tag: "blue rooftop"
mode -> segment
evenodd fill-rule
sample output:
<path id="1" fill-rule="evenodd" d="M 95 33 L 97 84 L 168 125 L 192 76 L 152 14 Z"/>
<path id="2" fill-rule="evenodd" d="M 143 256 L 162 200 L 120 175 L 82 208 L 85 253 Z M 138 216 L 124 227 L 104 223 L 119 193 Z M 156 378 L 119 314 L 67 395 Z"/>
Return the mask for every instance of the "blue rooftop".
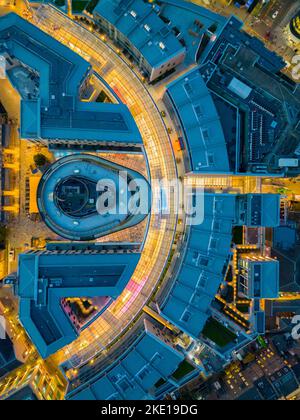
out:
<path id="1" fill-rule="evenodd" d="M 78 99 L 80 87 L 88 75 L 91 69 L 89 63 L 60 43 L 14 13 L 0 18 L 0 53 L 12 56 L 38 73 L 40 78 L 39 85 L 39 99 L 23 99 L 21 105 L 21 137 L 28 139 L 48 139 L 79 140 L 134 145 L 143 143 L 137 127 L 127 107 L 122 104 L 90 103 L 80 102 Z"/>
<path id="2" fill-rule="evenodd" d="M 94 10 L 94 14 L 104 19 L 110 23 L 130 41 L 134 45 L 136 49 L 140 51 L 146 61 L 153 67 L 159 67 L 163 62 L 180 53 L 186 50 L 180 43 L 168 25 L 160 18 L 152 5 L 146 2 L 139 0 L 100 0 Z"/>
<path id="3" fill-rule="evenodd" d="M 66 399 L 73 400 L 139 400 L 154 399 L 155 385 L 161 380 L 167 381 L 183 360 L 185 356 L 178 351 L 168 339 L 163 335 L 161 331 L 148 321 L 145 321 L 145 327 L 140 333 L 132 345 L 118 358 L 112 363 L 108 361 L 105 365 L 105 369 L 100 372 L 95 374 L 89 382 L 80 385 L 73 390 L 71 386 Z"/>
<path id="4" fill-rule="evenodd" d="M 232 194 L 215 194 L 205 193 L 203 198 L 204 202 L 204 219 L 202 224 L 189 227 L 187 244 L 179 271 L 176 275 L 173 283 L 160 308 L 163 315 L 182 330 L 193 337 L 198 338 L 211 314 L 210 308 L 217 292 L 226 275 L 231 253 L 232 239 L 232 230 L 234 226 L 272 226 L 274 222 L 278 223 L 277 216 L 279 217 L 279 196 L 275 195 L 276 201 L 268 201 L 269 195 L 257 194 L 236 195 Z M 268 286 L 266 282 L 264 293 L 269 296 Z M 272 264 L 264 268 L 268 271 L 272 268 Z M 276 263 L 275 272 L 279 269 Z M 267 279 L 270 272 L 263 278 Z M 269 207 L 271 202 L 273 207 Z M 257 203 L 254 199 L 258 199 Z"/>
<path id="5" fill-rule="evenodd" d="M 240 264 L 240 276 L 248 278 L 246 283 L 247 289 L 243 293 L 251 299 L 257 298 L 258 299 L 277 299 L 279 295 L 279 261 L 268 258 L 256 258 L 250 255 L 242 258 Z"/>
<path id="6" fill-rule="evenodd" d="M 257 60 L 258 58 L 257 64 L 269 72 L 277 73 L 283 69 L 286 65 L 284 59 L 275 52 L 267 48 L 263 41 L 262 41 L 256 37 L 250 35 L 246 32 L 241 30 L 244 24 L 239 19 L 234 16 L 232 16 L 226 23 L 220 35 L 217 39 L 207 57 L 201 57 L 207 61 L 221 56 L 217 54 L 218 50 L 223 53 L 225 49 L 229 44 L 239 48 L 245 47 L 249 50 L 251 50 L 258 55 Z"/>
<path id="7" fill-rule="evenodd" d="M 115 298 L 119 296 L 130 279 L 140 258 L 140 253 L 134 248 L 121 249 L 121 244 L 86 244 L 85 248 L 80 245 L 57 244 L 57 249 L 53 248 L 53 244 L 45 251 L 33 251 L 19 256 L 18 279 L 16 286 L 16 293 L 20 299 L 19 308 L 19 319 L 42 357 L 45 358 L 76 339 L 80 332 L 80 326 L 76 316 L 64 298 L 92 297 L 107 296 Z"/>
<path id="8" fill-rule="evenodd" d="M 230 172 L 230 169 L 226 143 L 220 119 L 210 92 L 197 68 L 186 74 L 172 83 L 168 86 L 165 101 L 170 101 L 176 113 L 175 117 L 180 124 L 191 164 L 191 168 L 193 172 L 206 173 L 219 172 Z"/>
<path id="9" fill-rule="evenodd" d="M 206 8 L 193 3 L 181 0 L 160 0 L 160 15 L 169 20 L 169 26 L 177 29 L 180 34 L 178 37 L 185 46 L 187 51 L 186 60 L 186 64 L 189 65 L 198 62 L 199 55 L 208 52 L 214 44 L 216 39 L 220 34 L 228 21 L 228 19 Z"/>
<path id="10" fill-rule="evenodd" d="M 161 308 L 162 314 L 174 324 L 191 336 L 198 338 L 203 329 L 210 314 L 210 306 L 224 278 L 229 261 L 232 236 L 232 230 L 235 219 L 235 196 L 223 194 L 205 194 L 204 206 L 205 218 L 201 225 L 191 227 L 190 229 L 186 251 L 182 258 L 181 268 L 169 293 Z"/>
<path id="11" fill-rule="evenodd" d="M 243 196 L 239 196 L 238 202 L 239 214 L 240 219 L 239 224 L 245 225 L 249 227 L 276 227 L 280 225 L 280 195 L 276 194 L 248 194 Z"/>
<path id="12" fill-rule="evenodd" d="M 137 172 L 101 158 L 87 154 L 75 154 L 63 158 L 57 161 L 44 173 L 38 188 L 38 205 L 41 216 L 50 229 L 66 239 L 80 241 L 92 240 L 136 225 L 143 221 L 149 214 L 151 205 L 151 189 L 146 179 Z M 134 188 L 133 181 L 136 185 L 140 182 L 144 184 L 147 189 L 148 197 L 148 208 L 140 211 L 130 208 L 131 192 L 129 187 Z M 103 189 L 107 187 L 107 193 L 115 202 L 115 208 L 109 211 L 104 207 L 98 211 L 97 203 L 105 192 L 99 190 L 99 181 L 103 181 Z M 114 186 L 108 190 L 111 182 Z M 99 213 L 100 210 L 106 213 Z"/>
<path id="13" fill-rule="evenodd" d="M 294 226 L 292 225 L 285 225 L 274 228 L 273 233 L 273 247 L 280 250 L 289 251 L 294 249 L 297 243 L 298 238 L 296 224 Z"/>

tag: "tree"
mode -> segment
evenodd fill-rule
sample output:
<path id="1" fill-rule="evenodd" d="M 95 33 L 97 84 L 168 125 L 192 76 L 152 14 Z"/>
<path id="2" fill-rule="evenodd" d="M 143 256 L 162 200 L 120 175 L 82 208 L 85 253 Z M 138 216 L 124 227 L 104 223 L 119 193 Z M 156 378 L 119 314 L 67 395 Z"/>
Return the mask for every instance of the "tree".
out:
<path id="1" fill-rule="evenodd" d="M 47 160 L 46 156 L 40 153 L 34 156 L 34 161 L 36 165 L 36 166 L 41 167 L 45 165 L 47 161 Z"/>

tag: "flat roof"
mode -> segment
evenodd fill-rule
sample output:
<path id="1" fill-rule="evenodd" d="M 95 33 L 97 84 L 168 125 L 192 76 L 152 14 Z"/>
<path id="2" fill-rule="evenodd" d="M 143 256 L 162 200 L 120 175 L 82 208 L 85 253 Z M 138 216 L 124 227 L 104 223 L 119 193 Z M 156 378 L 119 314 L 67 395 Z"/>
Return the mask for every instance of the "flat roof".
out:
<path id="1" fill-rule="evenodd" d="M 197 56 L 201 48 L 206 54 L 214 44 L 215 39 L 222 31 L 228 19 L 225 17 L 197 4 L 181 0 L 160 0 L 160 11 L 161 15 L 170 20 L 170 27 L 176 27 L 180 34 L 178 37 L 183 43 L 187 49 L 186 64 L 189 65 L 197 62 Z"/>
<path id="2" fill-rule="evenodd" d="M 251 226 L 254 227 L 258 226 L 269 227 L 276 227 L 280 225 L 280 194 L 247 194 L 248 206 L 248 217 L 249 217 L 247 226 Z"/>
<path id="3" fill-rule="evenodd" d="M 198 338 L 210 316 L 210 306 L 225 276 L 226 270 L 228 265 L 232 238 L 232 230 L 235 217 L 235 196 L 227 194 L 205 194 L 205 219 L 201 225 L 191 226 L 187 246 L 180 270 L 170 291 L 165 301 L 161 306 L 161 311 L 164 316 L 181 329 L 194 338 Z"/>
<path id="4" fill-rule="evenodd" d="M 135 47 L 143 56 L 148 63 L 153 67 L 158 67 L 166 61 L 185 51 L 185 48 L 182 46 L 169 26 L 164 23 L 157 13 L 152 5 L 140 0 L 100 0 L 95 8 L 93 13 L 103 18 L 117 28 Z"/>
<path id="5" fill-rule="evenodd" d="M 140 257 L 140 252 L 128 250 L 120 251 L 117 246 L 114 252 L 110 244 L 103 244 L 101 249 L 76 249 L 76 243 L 71 251 L 67 245 L 65 251 L 61 245 L 60 250 L 46 251 L 34 251 L 24 254 L 20 254 L 18 266 L 18 282 L 16 288 L 16 292 L 20 300 L 19 309 L 19 319 L 42 357 L 46 358 L 77 338 L 80 331 L 80 328 L 72 311 L 67 305 L 62 306 L 62 299 L 68 298 L 109 296 L 115 298 L 121 293 L 133 274 Z"/>
<path id="6" fill-rule="evenodd" d="M 186 74 L 167 86 L 167 93 L 177 114 L 177 117 L 181 125 L 189 155 L 193 172 L 205 173 L 220 172 L 230 172 L 230 167 L 225 137 L 223 131 L 222 124 L 210 92 L 207 87 L 200 73 L 199 67 Z"/>
<path id="7" fill-rule="evenodd" d="M 137 400 L 154 399 L 155 386 L 158 381 L 168 379 L 184 359 L 184 355 L 174 348 L 173 345 L 164 338 L 162 333 L 148 321 L 144 321 L 145 325 L 138 335 L 136 339 L 130 347 L 124 350 L 123 354 L 112 363 L 108 362 L 104 369 L 99 372 L 95 372 L 91 380 L 75 389 L 70 388 L 67 399 L 72 400 Z M 93 370 L 93 366 L 89 369 Z"/>
<path id="8" fill-rule="evenodd" d="M 257 259 L 251 256 L 246 256 L 241 259 L 247 261 L 249 265 L 248 280 L 248 289 L 249 297 L 254 298 L 270 299 L 274 299 L 278 298 L 279 294 L 279 261 L 269 258 L 261 259 Z"/>
<path id="9" fill-rule="evenodd" d="M 299 89 L 296 83 L 285 75 L 282 71 L 286 66 L 285 60 L 273 51 L 269 50 L 263 42 L 242 30 L 242 23 L 233 16 L 229 21 L 209 52 L 206 56 L 201 57 L 201 63 L 206 65 L 215 66 L 215 70 L 207 82 L 209 88 L 221 97 L 235 106 L 240 110 L 240 121 L 238 129 L 239 141 L 239 148 L 237 152 L 240 162 L 237 169 L 243 172 L 281 174 L 283 170 L 278 163 L 280 158 L 296 158 L 297 140 L 299 105 Z M 297 174 L 297 167 L 290 167 L 287 171 L 291 174 Z M 227 134 L 227 142 L 231 135 L 230 130 Z"/>
<path id="10" fill-rule="evenodd" d="M 5 41 L 9 35 L 10 44 L 3 42 L 1 50 L 15 57 L 21 62 L 37 72 L 40 78 L 40 96 L 38 100 L 22 100 L 21 109 L 21 137 L 33 139 L 41 138 L 45 139 L 82 140 L 100 142 L 107 142 L 127 144 L 142 144 L 142 139 L 134 120 L 126 106 L 122 104 L 88 103 L 79 101 L 79 88 L 91 69 L 90 64 L 68 48 L 49 36 L 39 29 L 14 13 L 11 13 L 0 18 L 0 40 Z"/>

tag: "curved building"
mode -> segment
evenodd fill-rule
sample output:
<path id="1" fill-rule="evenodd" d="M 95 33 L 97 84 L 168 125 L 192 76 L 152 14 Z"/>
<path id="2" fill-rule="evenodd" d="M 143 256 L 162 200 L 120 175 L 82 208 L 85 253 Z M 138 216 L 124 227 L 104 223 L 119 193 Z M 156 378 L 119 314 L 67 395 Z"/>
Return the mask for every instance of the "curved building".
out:
<path id="1" fill-rule="evenodd" d="M 6 73 L 21 96 L 21 111 L 20 132 L 21 138 L 44 142 L 52 149 L 76 148 L 80 145 L 89 150 L 113 150 L 140 151 L 142 147 L 142 139 L 134 120 L 127 106 L 123 104 L 83 102 L 79 100 L 80 93 L 86 84 L 91 73 L 91 67 L 89 63 L 65 46 L 16 14 L 12 13 L 2 17 L 0 23 L 0 54 L 6 58 Z M 28 77 L 23 84 L 17 83 L 17 79 L 12 72 L 21 65 L 20 69 L 28 71 Z"/>
<path id="2" fill-rule="evenodd" d="M 140 328 L 132 342 L 128 343 L 127 348 L 114 355 L 115 360 L 110 356 L 106 363 L 101 363 L 88 372 L 85 372 L 85 380 L 81 382 L 81 378 L 77 378 L 70 383 L 66 399 L 71 400 L 143 400 L 147 399 L 152 400 L 156 398 L 160 387 L 169 389 L 174 387 L 175 379 L 172 375 L 180 366 L 185 356 L 179 351 L 166 333 L 161 331 L 157 326 L 148 320 L 144 320 L 144 325 Z"/>
<path id="3" fill-rule="evenodd" d="M 81 241 L 86 241 L 101 237 L 138 224 L 143 221 L 150 211 L 151 201 L 150 185 L 142 175 L 132 170 L 93 155 L 83 154 L 75 154 L 61 159 L 56 162 L 45 172 L 38 187 L 37 198 L 39 210 L 44 221 L 50 229 L 62 237 L 70 240 Z M 145 192 L 148 198 L 140 207 L 139 197 L 141 193 L 145 197 Z"/>
<path id="4" fill-rule="evenodd" d="M 32 251 L 20 255 L 19 259 L 18 278 L 15 291 L 19 298 L 19 319 L 41 356 L 45 358 L 76 339 L 84 328 L 80 321 L 77 313 L 67 300 L 67 298 L 90 297 L 108 297 L 115 299 L 121 294 L 132 275 L 140 258 L 140 250 L 133 244 L 126 245 L 113 243 L 97 244 L 78 244 L 52 243 L 43 251 Z"/>
<path id="5" fill-rule="evenodd" d="M 198 68 L 197 68 L 177 79 L 167 86 L 167 90 L 164 96 L 164 101 L 171 116 L 175 122 L 178 131 L 185 144 L 184 150 L 185 160 L 189 162 L 186 166 L 191 169 L 187 172 L 200 173 L 230 173 L 230 168 L 225 137 L 219 116 L 211 94 Z"/>
<path id="6" fill-rule="evenodd" d="M 204 197 L 204 210 L 205 218 L 202 224 L 191 226 L 187 232 L 186 248 L 183 254 L 179 271 L 174 277 L 172 288 L 166 290 L 160 306 L 161 314 L 168 320 L 194 339 L 199 338 L 207 321 L 211 315 L 211 305 L 219 288 L 223 281 L 227 270 L 231 254 L 232 238 L 232 231 L 234 226 L 241 226 L 256 227 L 260 226 L 271 227 L 278 226 L 280 222 L 279 216 L 280 196 L 273 194 L 248 194 L 244 195 L 222 194 L 212 194 L 206 193 Z"/>
<path id="7" fill-rule="evenodd" d="M 296 38 L 296 41 L 300 42 L 300 9 L 299 11 L 295 17 L 290 21 L 290 29 L 293 36 L 294 37 Z"/>

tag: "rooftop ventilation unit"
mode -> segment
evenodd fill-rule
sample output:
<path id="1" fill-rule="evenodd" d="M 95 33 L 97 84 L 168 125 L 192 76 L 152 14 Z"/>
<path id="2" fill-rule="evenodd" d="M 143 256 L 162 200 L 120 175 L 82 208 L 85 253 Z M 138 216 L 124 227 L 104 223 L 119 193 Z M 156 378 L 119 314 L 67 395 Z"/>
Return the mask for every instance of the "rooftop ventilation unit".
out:
<path id="1" fill-rule="evenodd" d="M 161 43 L 160 41 L 159 46 L 162 50 L 166 50 L 166 47 L 164 43 L 162 41 Z"/>

